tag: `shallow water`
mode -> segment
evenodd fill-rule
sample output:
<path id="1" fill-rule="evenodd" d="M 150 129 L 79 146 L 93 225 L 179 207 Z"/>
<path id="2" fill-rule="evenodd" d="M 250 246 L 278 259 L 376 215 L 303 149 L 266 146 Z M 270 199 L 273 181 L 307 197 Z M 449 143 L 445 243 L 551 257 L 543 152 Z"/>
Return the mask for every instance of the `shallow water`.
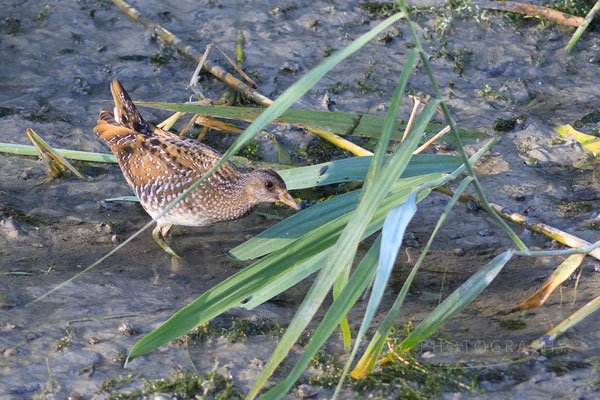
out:
<path id="1" fill-rule="evenodd" d="M 25 304 L 96 260 L 149 220 L 134 203 L 105 203 L 106 198 L 131 194 L 116 165 L 81 166 L 89 180 L 61 179 L 44 186 L 44 164 L 35 158 L 0 154 L 0 272 L 21 271 L 31 275 L 0 275 L 0 290 L 7 306 L 0 310 L 0 398 L 13 399 L 46 395 L 61 398 L 73 393 L 96 398 L 99 385 L 108 378 L 126 374 L 117 356 L 183 306 L 244 266 L 225 257 L 225 251 L 276 222 L 289 211 L 266 207 L 246 219 L 202 228 L 175 228 L 174 247 L 184 258 L 174 263 L 145 233 L 119 254 L 45 300 L 25 309 Z M 533 20 L 518 26 L 499 15 L 490 15 L 488 23 L 478 23 L 471 15 L 455 19 L 444 37 L 447 52 L 464 60 L 464 67 L 446 55 L 432 59 L 435 74 L 458 126 L 503 136 L 501 142 L 476 166 L 482 183 L 492 201 L 593 242 L 598 232 L 587 228 L 597 219 L 600 188 L 594 170 L 575 169 L 572 164 L 588 157 L 574 140 L 553 144 L 555 125 L 574 122 L 598 107 L 599 90 L 597 54 L 599 42 L 595 32 L 585 34 L 569 58 L 562 51 L 570 36 L 554 26 L 542 26 Z M 109 82 L 117 76 L 135 99 L 182 102 L 190 96 L 186 87 L 196 64 L 176 52 L 162 66 L 151 62 L 162 47 L 150 34 L 109 2 L 0 2 L 0 80 L 0 142 L 29 144 L 23 131 L 31 127 L 54 147 L 109 152 L 92 131 L 99 109 L 110 104 Z M 245 69 L 258 79 L 259 91 L 272 99 L 321 61 L 327 52 L 339 49 L 382 19 L 357 7 L 357 2 L 230 2 L 149 2 L 131 4 L 200 51 L 211 41 L 233 55 L 238 29 L 245 35 Z M 505 360 L 517 353 L 519 343 L 530 343 L 598 294 L 600 279 L 596 260 L 585 260 L 575 299 L 571 280 L 541 308 L 526 313 L 502 315 L 532 293 L 561 261 L 556 259 L 514 259 L 479 298 L 441 332 L 461 344 L 458 351 L 433 346 L 433 359 L 487 364 Z M 448 222 L 415 284 L 404 313 L 420 321 L 447 293 L 511 243 L 485 213 L 467 213 L 460 204 Z M 323 92 L 329 88 L 338 110 L 383 115 L 410 45 L 408 28 L 398 23 L 389 42 L 375 40 L 331 72 L 295 105 L 301 108 L 322 109 Z M 192 369 L 190 358 L 201 372 L 211 371 L 216 364 L 219 372 L 231 375 L 238 386 L 247 391 L 277 340 L 261 336 L 231 345 L 218 338 L 196 347 L 165 346 L 150 355 L 133 360 L 127 370 L 150 377 L 165 377 L 178 366 Z M 547 369 L 548 360 L 539 358 L 519 370 L 520 378 L 498 382 L 484 381 L 481 386 L 493 398 L 545 396 L 552 392 L 568 397 L 593 398 L 597 372 L 589 365 L 559 376 Z M 289 322 L 307 287 L 303 285 L 250 312 L 233 310 L 216 321 L 226 326 L 234 316 L 267 318 L 282 324 Z M 593 363 L 598 354 L 598 319 L 588 318 L 559 343 L 573 349 L 560 357 Z M 447 199 L 434 193 L 423 202 L 410 230 L 422 247 Z M 311 136 L 295 130 L 273 128 L 288 150 L 307 143 Z M 448 10 L 416 13 L 419 33 L 431 32 Z M 493 133 L 492 126 L 497 118 L 510 118 L 523 114 L 524 124 L 507 133 Z M 422 66 L 412 77 L 408 88 L 422 94 L 432 94 Z M 205 95 L 217 99 L 225 87 L 215 79 L 203 74 L 202 84 Z M 516 228 L 528 245 L 543 247 L 548 240 Z M 269 139 L 260 139 L 266 161 L 276 161 L 276 151 Z M 402 250 L 399 263 L 414 262 L 420 247 Z M 169 113 L 145 108 L 142 113 L 151 121 L 163 120 Z M 521 320 L 527 326 L 514 332 L 502 326 L 502 320 Z M 54 349 L 69 325 L 72 329 L 69 347 Z M 476 341 L 501 343 L 500 351 L 481 351 Z M 214 132 L 210 142 L 224 147 L 232 140 Z M 357 327 L 364 304 L 360 303 L 350 322 Z M 487 83 L 500 98 L 480 94 Z M 525 164 L 532 156 L 540 162 L 536 169 Z M 318 387 L 319 396 L 330 396 L 330 390 Z M 209 58 L 226 66 L 215 51 Z M 439 47 L 440 34 L 433 34 L 432 44 Z M 406 116 L 412 106 L 405 103 L 401 115 Z M 54 387 L 49 391 L 48 362 Z M 134 329 L 120 330 L 123 321 Z M 330 352 L 343 353 L 333 343 Z M 399 270 L 397 280 L 408 272 Z"/>

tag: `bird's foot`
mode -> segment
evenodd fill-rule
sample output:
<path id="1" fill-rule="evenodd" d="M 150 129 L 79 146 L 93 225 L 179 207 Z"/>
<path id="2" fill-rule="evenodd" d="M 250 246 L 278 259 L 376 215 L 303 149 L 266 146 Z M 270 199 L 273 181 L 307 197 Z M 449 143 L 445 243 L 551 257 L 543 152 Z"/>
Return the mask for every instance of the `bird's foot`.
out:
<path id="1" fill-rule="evenodd" d="M 169 231 L 172 225 L 165 226 L 157 225 L 155 229 L 153 230 L 152 235 L 155 240 L 160 247 L 170 255 L 177 258 L 182 258 L 178 256 L 166 241 L 165 238 Z"/>

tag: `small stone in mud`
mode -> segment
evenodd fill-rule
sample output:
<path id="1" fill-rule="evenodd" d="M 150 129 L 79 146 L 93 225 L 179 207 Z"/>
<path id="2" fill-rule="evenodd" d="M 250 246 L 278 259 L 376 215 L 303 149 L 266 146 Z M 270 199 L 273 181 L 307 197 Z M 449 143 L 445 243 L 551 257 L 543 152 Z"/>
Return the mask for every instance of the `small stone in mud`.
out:
<path id="1" fill-rule="evenodd" d="M 487 237 L 496 235 L 495 234 L 495 232 L 487 228 L 485 228 L 478 232 L 478 235 L 482 237 Z"/>
<path id="2" fill-rule="evenodd" d="M 316 389 L 310 385 L 306 384 L 300 384 L 295 392 L 295 397 L 298 398 L 305 399 L 312 398 L 316 397 L 318 393 Z"/>
<path id="3" fill-rule="evenodd" d="M 118 326 L 118 330 L 123 333 L 128 335 L 132 335 L 136 333 L 138 333 L 138 331 L 132 327 L 129 323 L 125 322 L 123 322 Z"/>
<path id="4" fill-rule="evenodd" d="M 26 180 L 30 179 L 32 175 L 32 171 L 30 170 L 26 170 L 21 173 L 21 179 Z"/>
<path id="5" fill-rule="evenodd" d="M 525 195 L 521 193 L 513 193 L 509 196 L 512 198 L 517 201 L 524 201 L 525 199 Z"/>
<path id="6" fill-rule="evenodd" d="M 32 332 L 28 332 L 24 334 L 26 341 L 32 341 L 38 338 L 38 335 L 36 333 Z"/>
<path id="7" fill-rule="evenodd" d="M 531 157 L 527 159 L 526 158 L 525 163 L 527 166 L 536 167 L 536 168 L 541 166 L 539 162 L 539 160 L 534 157 Z"/>
<path id="8" fill-rule="evenodd" d="M 83 223 L 83 219 L 81 217 L 72 215 L 68 215 L 65 219 L 66 222 L 70 224 L 77 225 L 79 225 Z"/>
<path id="9" fill-rule="evenodd" d="M 21 239 L 26 235 L 22 228 L 22 225 L 11 216 L 4 220 L 0 221 L 0 237 L 4 237 L 6 241 L 7 240 L 17 240 Z"/>
<path id="10" fill-rule="evenodd" d="M 457 234 L 453 234 L 450 238 L 451 240 L 455 240 L 459 239 L 464 238 L 464 235 L 460 233 L 455 233 Z"/>
<path id="11" fill-rule="evenodd" d="M 87 343 L 90 345 L 95 345 L 100 343 L 100 340 L 98 338 L 94 337 L 90 337 L 87 339 Z"/>
<path id="12" fill-rule="evenodd" d="M 376 106 L 376 110 L 379 112 L 387 112 L 389 105 L 386 103 L 380 103 L 380 104 Z"/>
<path id="13" fill-rule="evenodd" d="M 296 73 L 300 71 L 300 67 L 299 64 L 287 61 L 280 67 L 280 69 L 281 71 L 291 73 Z"/>
<path id="14" fill-rule="evenodd" d="M 117 364 L 123 364 L 126 358 L 126 353 L 124 350 L 113 355 L 111 358 L 112 363 Z"/>
<path id="15" fill-rule="evenodd" d="M 18 350 L 16 348 L 8 347 L 4 349 L 3 356 L 6 357 L 11 357 L 17 354 L 18 352 Z"/>
<path id="16" fill-rule="evenodd" d="M 466 212 L 469 213 L 476 213 L 479 209 L 479 207 L 477 203 L 471 200 L 468 200 L 466 203 Z"/>
<path id="17" fill-rule="evenodd" d="M 285 14 L 290 11 L 294 10 L 298 8 L 297 4 L 291 1 L 289 2 L 288 2 L 270 9 L 269 13 L 274 16 L 281 14 Z"/>
<path id="18" fill-rule="evenodd" d="M 465 249 L 461 248 L 456 248 L 453 250 L 453 254 L 456 256 L 457 256 L 461 257 L 465 255 Z"/>
<path id="19" fill-rule="evenodd" d="M 257 358 L 252 358 L 248 360 L 248 364 L 251 365 L 261 368 L 265 367 L 264 366 L 264 362 L 261 360 Z"/>
<path id="20" fill-rule="evenodd" d="M 596 55 L 592 56 L 591 56 L 588 61 L 590 63 L 596 64 L 600 64 L 600 57 Z"/>

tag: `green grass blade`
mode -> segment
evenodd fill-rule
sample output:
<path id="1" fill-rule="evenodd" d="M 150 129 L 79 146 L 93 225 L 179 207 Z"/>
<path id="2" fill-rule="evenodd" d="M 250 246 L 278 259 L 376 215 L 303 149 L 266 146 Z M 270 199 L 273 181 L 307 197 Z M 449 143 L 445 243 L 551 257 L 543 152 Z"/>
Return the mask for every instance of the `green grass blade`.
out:
<path id="1" fill-rule="evenodd" d="M 105 199 L 105 201 L 122 201 L 139 202 L 139 199 L 136 197 L 138 196 L 122 196 L 118 197 Z"/>
<path id="2" fill-rule="evenodd" d="M 261 400 L 272 400 L 281 398 L 287 393 L 309 364 L 312 358 L 333 332 L 338 324 L 360 297 L 374 277 L 377 263 L 381 236 L 379 236 L 365 255 L 351 276 L 347 284 L 338 297 L 333 303 L 312 336 L 306 348 L 294 367 L 287 377 L 261 397 Z"/>
<path id="3" fill-rule="evenodd" d="M 360 202 L 352 218 L 345 227 L 335 245 L 325 265 L 321 270 L 309 292 L 305 298 L 273 354 L 258 377 L 247 398 L 253 399 L 280 362 L 286 357 L 290 350 L 312 318 L 324 299 L 336 278 L 342 271 L 346 270 L 354 258 L 359 241 L 364 231 L 378 209 L 389 187 L 399 178 L 409 161 L 418 143 L 419 138 L 424 128 L 429 121 L 439 102 L 433 101 L 428 104 L 417 118 L 403 145 L 399 147 L 391 158 L 383 167 L 374 184 L 370 185 L 369 189 Z"/>
<path id="4" fill-rule="evenodd" d="M 377 173 L 383 164 L 391 137 L 393 131 L 403 132 L 397 128 L 398 125 L 396 117 L 400 103 L 404 95 L 406 85 L 414 67 L 417 57 L 416 49 L 412 49 L 409 54 L 402 70 L 392 97 L 383 125 L 380 138 L 376 146 L 372 160 L 367 173 L 368 179 L 366 184 L 375 180 Z"/>
<path id="5" fill-rule="evenodd" d="M 380 116 L 353 113 L 321 111 L 300 109 L 291 109 L 286 111 L 280 116 L 273 120 L 274 124 L 290 125 L 332 133 L 343 136 L 350 132 L 354 135 L 371 138 L 380 138 L 384 123 L 384 117 Z M 235 107 L 215 106 L 211 107 L 195 105 L 187 103 L 183 104 L 158 102 L 136 102 L 137 105 L 176 111 L 182 111 L 210 116 L 214 118 L 220 118 L 252 122 L 260 115 L 261 109 L 245 107 Z M 490 138 L 488 134 L 481 132 L 457 128 L 463 143 L 473 143 L 480 139 Z M 426 135 L 420 141 L 425 141 L 443 129 L 444 125 L 429 123 L 425 130 Z M 406 126 L 406 121 L 397 120 L 397 129 L 392 132 L 392 139 L 399 141 L 403 135 L 403 131 Z M 450 135 L 445 135 L 442 140 L 457 146 L 456 140 Z"/>
<path id="6" fill-rule="evenodd" d="M 371 372 L 375 365 L 382 351 L 390 331 L 394 324 L 414 278 L 431 246 L 437 233 L 441 227 L 450 211 L 460 196 L 472 181 L 472 177 L 467 176 L 461 183 L 456 190 L 454 195 L 446 206 L 435 227 L 426 245 L 403 285 L 393 305 L 380 325 L 372 339 L 366 351 L 357 364 L 351 375 L 354 378 L 359 378 Z"/>
<path id="7" fill-rule="evenodd" d="M 58 154 L 66 158 L 71 159 L 84 161 L 117 163 L 115 156 L 111 154 L 98 153 L 61 149 L 54 149 Z M 5 143 L 0 143 L 0 152 L 21 155 L 26 155 L 35 156 L 39 155 L 34 146 L 29 145 L 25 145 Z"/>
<path id="8" fill-rule="evenodd" d="M 377 310 L 382 299 L 407 227 L 417 211 L 416 200 L 416 193 L 412 192 L 405 202 L 397 206 L 389 212 L 383 225 L 379 259 L 375 278 L 368 304 L 351 353 L 347 361 L 332 399 L 336 399 L 342 386 L 347 373 L 357 352 L 363 338 Z"/>
<path id="9" fill-rule="evenodd" d="M 414 49 L 410 51 L 399 78 L 392 97 L 389 108 L 384 119 L 384 123 L 379 141 L 377 143 L 367 174 L 367 178 L 364 183 L 360 196 L 366 195 L 369 191 L 369 185 L 372 185 L 385 160 L 389 143 L 392 135 L 392 131 L 397 130 L 397 122 L 396 117 L 400 103 L 404 95 L 407 82 L 413 70 L 417 57 L 417 53 Z M 333 287 L 333 299 L 337 297 L 347 282 L 350 274 L 350 264 L 347 264 L 338 275 Z M 347 352 L 350 352 L 351 342 L 351 333 L 347 319 L 344 317 L 340 325 L 343 341 Z"/>
<path id="10" fill-rule="evenodd" d="M 403 351 L 410 349 L 428 337 L 455 315 L 461 311 L 479 295 L 494 279 L 508 261 L 512 258 L 513 251 L 506 251 L 497 256 L 486 265 L 474 274 L 429 314 L 397 347 L 398 350 Z"/>
<path id="11" fill-rule="evenodd" d="M 599 0 L 588 13 L 583 21 L 577 29 L 569 41 L 565 49 L 566 53 L 570 53 L 573 48 L 581 36 L 585 31 L 588 27 L 595 15 L 600 9 L 600 0 Z"/>
<path id="12" fill-rule="evenodd" d="M 277 279 L 261 287 L 261 290 L 251 295 L 249 299 L 240 307 L 245 309 L 250 310 L 265 302 L 283 292 L 306 278 L 320 269 L 329 255 L 330 249 L 326 249 L 305 261 L 301 263 L 297 266 L 289 270 L 289 272 Z"/>
<path id="13" fill-rule="evenodd" d="M 439 103 L 443 114 L 446 121 L 449 126 L 454 137 L 457 149 L 466 167 L 468 174 L 473 177 L 473 185 L 478 195 L 481 200 L 482 206 L 511 239 L 520 250 L 524 251 L 528 249 L 523 242 L 501 217 L 492 209 L 478 180 L 475 173 L 467 161 L 468 157 L 463 147 L 463 143 L 459 132 L 453 119 L 451 118 L 449 110 L 443 98 L 440 88 L 435 79 L 429 60 L 429 56 L 425 51 L 421 43 L 419 36 L 416 32 L 407 10 L 407 5 L 405 0 L 398 0 L 399 8 L 404 14 L 404 19 L 412 37 L 416 47 L 419 51 L 420 57 L 433 89 L 436 99 Z"/>
<path id="14" fill-rule="evenodd" d="M 365 353 L 351 374 L 352 378 L 358 378 L 371 372 L 377 361 L 385 343 L 388 334 L 394 323 L 408 291 L 409 287 L 428 251 L 439 229 L 453 206 L 458 199 L 460 193 L 464 191 L 473 178 L 470 176 L 463 180 L 457 189 L 455 195 L 446 206 L 424 250 L 421 254 L 409 276 L 405 282 L 398 296 L 389 312 L 372 339 Z M 487 143 L 469 158 L 469 162 L 472 166 L 499 141 L 499 138 L 494 138 Z M 467 168 L 463 165 L 455 171 L 437 182 L 432 182 L 432 186 L 439 186 L 456 178 L 462 174 Z"/>
<path id="15" fill-rule="evenodd" d="M 297 189 L 308 188 L 330 184 L 364 180 L 368 170 L 372 157 L 370 156 L 354 157 L 303 167 L 294 168 L 278 171 L 286 183 L 287 188 L 291 190 Z M 407 167 L 402 176 L 404 178 L 417 175 L 440 172 L 449 172 L 455 169 L 463 163 L 459 157 L 448 155 L 420 154 L 414 156 Z"/>

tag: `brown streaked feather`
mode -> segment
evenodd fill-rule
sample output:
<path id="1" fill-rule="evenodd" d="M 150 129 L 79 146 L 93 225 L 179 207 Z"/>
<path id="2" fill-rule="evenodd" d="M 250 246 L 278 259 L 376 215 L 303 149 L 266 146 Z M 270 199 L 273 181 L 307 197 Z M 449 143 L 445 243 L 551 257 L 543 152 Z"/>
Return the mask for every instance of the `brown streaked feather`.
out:
<path id="1" fill-rule="evenodd" d="M 183 191 L 212 167 L 221 157 L 220 153 L 207 146 L 189 139 L 177 137 L 173 138 L 156 136 L 148 136 L 125 127 L 112 125 L 105 120 L 98 120 L 94 130 L 102 140 L 108 144 L 117 159 L 126 178 L 131 186 L 141 186 L 145 180 L 156 179 L 160 176 L 180 176 L 184 175 L 191 180 L 180 186 L 179 193 Z M 238 177 L 241 173 L 232 163 L 227 162 L 214 173 L 216 179 L 230 180 Z"/>
<path id="2" fill-rule="evenodd" d="M 110 86 L 112 95 L 115 102 L 114 114 L 114 118 L 119 125 L 129 128 L 137 132 L 148 135 L 152 135 L 152 131 L 135 106 L 133 102 L 118 80 L 114 78 Z"/>
<path id="3" fill-rule="evenodd" d="M 120 126 L 117 122 L 114 117 L 113 111 L 110 110 L 106 108 L 102 108 L 99 115 L 99 119 L 105 121 L 109 124 L 116 126 Z"/>

